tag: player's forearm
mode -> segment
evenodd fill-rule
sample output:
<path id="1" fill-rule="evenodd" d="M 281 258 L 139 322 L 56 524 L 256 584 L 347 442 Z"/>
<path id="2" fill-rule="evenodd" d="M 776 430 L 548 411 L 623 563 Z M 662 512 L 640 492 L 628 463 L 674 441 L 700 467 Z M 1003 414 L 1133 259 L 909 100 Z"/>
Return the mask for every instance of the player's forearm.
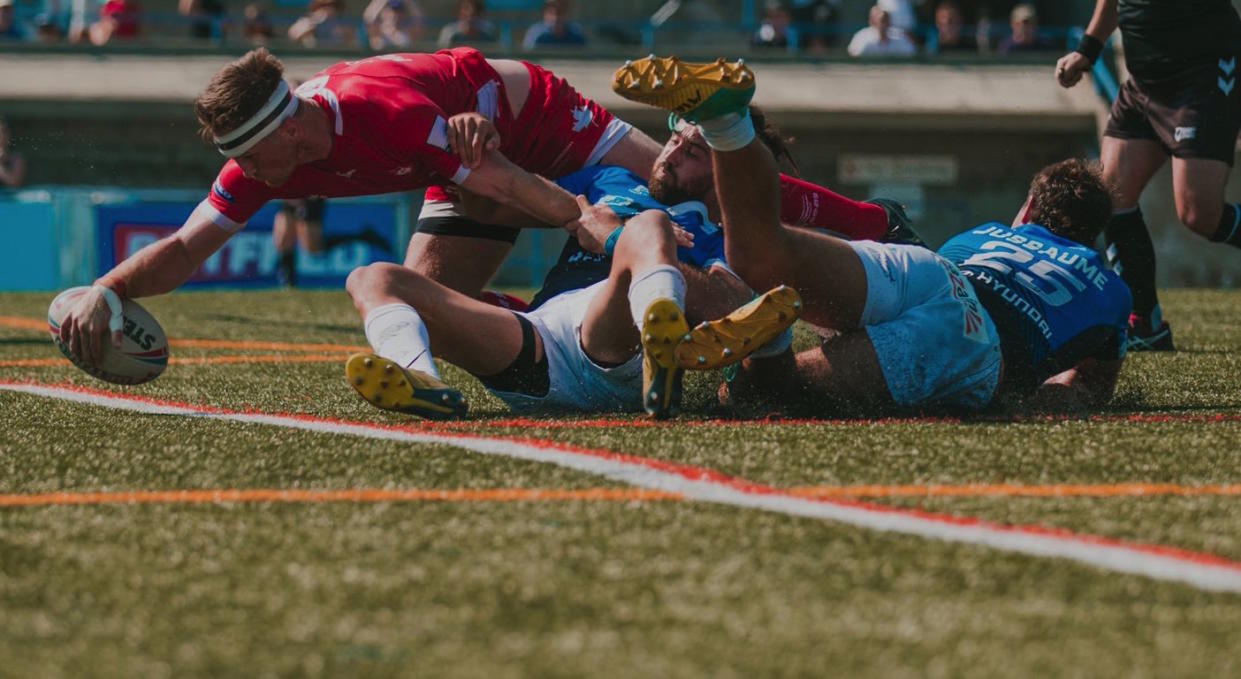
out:
<path id="1" fill-rule="evenodd" d="M 553 182 L 519 168 L 497 151 L 487 153 L 483 163 L 468 176 L 462 186 L 468 191 L 472 191 L 503 204 L 516 207 L 545 223 L 560 226 L 575 220 L 580 216 L 580 210 L 574 196 Z"/>
<path id="2" fill-rule="evenodd" d="M 99 279 L 100 283 L 112 288 L 124 297 L 137 298 L 159 295 L 170 292 L 186 282 L 201 263 L 193 259 L 182 241 L 174 235 L 162 239 L 143 248 L 125 260 Z"/>
<path id="3" fill-rule="evenodd" d="M 550 225 L 561 226 L 580 217 L 580 210 L 573 195 L 547 179 L 523 171 L 512 184 L 512 191 L 505 202 L 517 206 L 538 220 Z"/>

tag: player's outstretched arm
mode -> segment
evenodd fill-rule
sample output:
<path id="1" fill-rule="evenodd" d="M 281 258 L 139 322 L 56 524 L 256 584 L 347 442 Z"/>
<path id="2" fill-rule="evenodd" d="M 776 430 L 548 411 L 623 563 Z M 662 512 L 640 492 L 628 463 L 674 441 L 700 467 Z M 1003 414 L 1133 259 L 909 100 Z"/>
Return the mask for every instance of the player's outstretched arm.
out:
<path id="1" fill-rule="evenodd" d="M 554 183 L 518 167 L 497 151 L 486 152 L 482 162 L 474 168 L 461 184 L 463 189 L 500 203 L 518 208 L 546 224 L 558 226 L 564 226 L 576 221 L 580 213 L 575 197 Z"/>
<path id="2" fill-rule="evenodd" d="M 167 293 L 183 284 L 202 263 L 225 243 L 233 233 L 218 226 L 200 210 L 196 210 L 178 231 L 140 250 L 99 279 L 92 289 L 80 297 L 61 325 L 60 336 L 74 354 L 91 363 L 96 363 L 102 355 L 103 342 L 109 341 L 109 321 L 113 312 L 107 301 L 105 287 L 121 298 L 137 298 Z M 112 333 L 110 340 L 114 346 L 120 346 L 120 333 Z"/>
<path id="3" fill-rule="evenodd" d="M 1087 358 L 1072 368 L 1049 378 L 1037 389 L 1030 405 L 1039 410 L 1057 412 L 1091 410 L 1105 406 L 1112 399 L 1124 359 L 1104 360 Z"/>
<path id="4" fill-rule="evenodd" d="M 1055 74 L 1060 85 L 1067 88 L 1075 86 L 1092 67 L 1109 36 L 1116 30 L 1118 23 L 1117 0 L 1098 0 L 1090 23 L 1078 49 L 1064 56 L 1056 63 Z"/>

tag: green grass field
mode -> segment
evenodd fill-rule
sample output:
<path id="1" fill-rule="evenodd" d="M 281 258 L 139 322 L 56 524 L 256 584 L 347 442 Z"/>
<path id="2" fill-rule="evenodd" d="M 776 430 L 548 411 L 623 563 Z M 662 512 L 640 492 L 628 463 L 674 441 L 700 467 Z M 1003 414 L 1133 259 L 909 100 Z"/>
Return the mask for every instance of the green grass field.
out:
<path id="1" fill-rule="evenodd" d="M 644 495 L 618 481 L 552 465 L 468 452 L 449 443 L 419 444 L 180 415 L 151 415 L 0 389 L 0 676 L 704 676 L 1228 676 L 1240 673 L 1241 596 L 1074 562 L 667 496 Z M 1014 422 L 869 421 L 771 424 L 671 423 L 660 427 L 515 420 L 471 378 L 446 370 L 474 404 L 471 422 L 448 431 L 544 440 L 710 469 L 779 488 L 1015 525 L 1031 525 L 1241 559 L 1241 293 L 1169 290 L 1163 302 L 1177 333 L 1178 354 L 1130 356 L 1113 406 L 1101 418 Z M 175 363 L 158 381 L 135 388 L 105 386 L 67 364 L 39 327 L 51 295 L 5 294 L 0 304 L 0 381 L 69 384 L 200 406 L 420 426 L 362 403 L 344 381 L 341 345 L 364 344 L 359 323 L 343 291 L 181 294 L 146 302 L 173 338 Z M 72 493 L 202 490 L 408 490 L 402 501 L 251 501 L 134 503 Z M 711 419 L 715 374 L 688 380 L 688 420 Z M 48 492 L 62 498 L 21 504 Z"/>

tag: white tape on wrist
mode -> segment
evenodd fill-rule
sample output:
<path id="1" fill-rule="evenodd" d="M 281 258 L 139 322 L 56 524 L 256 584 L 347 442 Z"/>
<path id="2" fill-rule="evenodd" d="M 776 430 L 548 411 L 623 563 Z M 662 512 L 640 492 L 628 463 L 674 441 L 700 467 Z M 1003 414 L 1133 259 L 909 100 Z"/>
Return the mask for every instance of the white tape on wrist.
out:
<path id="1" fill-rule="evenodd" d="M 92 287 L 101 292 L 108 307 L 111 313 L 109 320 L 109 328 L 110 332 L 117 332 L 123 330 L 123 306 L 121 300 L 114 290 L 102 285 L 97 284 Z"/>

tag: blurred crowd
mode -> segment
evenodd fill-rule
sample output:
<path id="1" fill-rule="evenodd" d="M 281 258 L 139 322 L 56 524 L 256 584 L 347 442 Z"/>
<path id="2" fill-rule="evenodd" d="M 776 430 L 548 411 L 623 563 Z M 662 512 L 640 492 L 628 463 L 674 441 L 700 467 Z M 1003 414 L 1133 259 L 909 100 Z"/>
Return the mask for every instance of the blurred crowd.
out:
<path id="1" fill-rule="evenodd" d="M 920 53 L 935 54 L 1008 54 L 1064 51 L 1065 42 L 1062 30 L 1056 38 L 1040 28 L 1038 7 L 1032 2 L 1010 3 L 981 0 L 879 0 L 869 9 L 866 27 L 849 33 L 840 21 L 840 0 L 766 0 L 761 22 L 751 41 L 754 47 L 790 49 L 812 53 L 824 53 L 843 46 L 850 56 L 861 58 L 893 56 L 906 57 Z"/>
<path id="2" fill-rule="evenodd" d="M 0 40 L 102 44 L 149 37 L 242 42 L 257 45 L 278 42 L 312 48 L 385 51 L 415 50 L 469 44 L 503 43 L 505 47 L 528 49 L 572 49 L 590 44 L 592 35 L 604 42 L 636 44 L 642 28 L 601 21 L 587 30 L 576 18 L 574 0 L 529 0 L 523 4 L 526 23 L 513 23 L 512 1 L 506 2 L 508 21 L 497 23 L 488 18 L 487 0 L 456 0 L 454 16 L 428 16 L 416 0 L 311 0 L 298 12 L 293 0 L 176 0 L 176 15 L 145 12 L 140 0 L 22 0 L 24 8 L 41 1 L 43 11 L 19 19 L 14 0 L 0 0 Z M 1063 30 L 1049 32 L 1039 26 L 1039 9 L 1035 3 L 998 0 L 878 0 L 869 10 L 865 27 L 842 21 L 841 0 L 757 0 L 757 28 L 749 41 L 754 49 L 814 54 L 842 51 L 859 58 L 929 54 L 1053 52 L 1065 48 Z"/>
<path id="3" fill-rule="evenodd" d="M 414 48 L 416 43 L 434 41 L 440 46 L 495 43 L 502 39 L 502 29 L 488 19 L 486 0 L 457 0 L 455 17 L 432 22 L 441 27 L 436 35 L 424 33 L 428 21 L 416 0 L 368 0 L 359 14 L 349 8 L 358 0 L 310 0 L 303 12 L 284 28 L 268 1 L 249 1 L 230 14 L 227 0 L 178 0 L 176 20 L 163 17 L 156 23 L 138 0 L 44 0 L 45 10 L 25 20 L 18 18 L 14 0 L 0 0 L 0 42 L 13 41 L 91 43 L 97 45 L 145 37 L 168 37 L 169 25 L 188 38 L 219 41 L 233 36 L 256 45 L 282 40 L 312 48 L 352 49 L 366 47 L 376 51 L 396 51 Z M 538 18 L 513 40 L 528 50 L 546 47 L 587 45 L 587 33 L 573 17 L 573 0 L 542 0 Z"/>

